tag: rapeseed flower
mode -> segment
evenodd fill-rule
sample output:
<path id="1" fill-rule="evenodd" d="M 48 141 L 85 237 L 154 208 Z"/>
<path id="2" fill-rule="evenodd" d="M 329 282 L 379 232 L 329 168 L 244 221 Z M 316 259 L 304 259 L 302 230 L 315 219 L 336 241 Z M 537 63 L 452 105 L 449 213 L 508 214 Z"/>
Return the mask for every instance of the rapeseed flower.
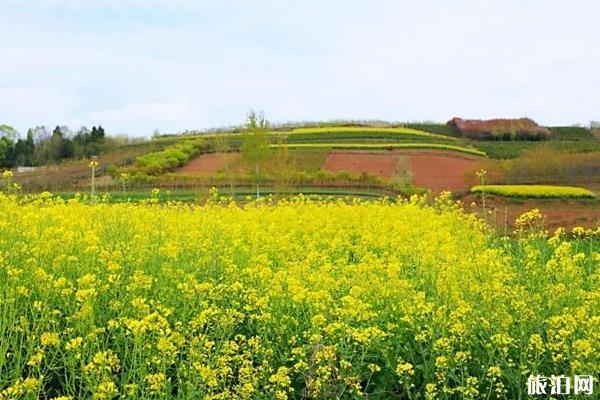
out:
<path id="1" fill-rule="evenodd" d="M 411 398 L 525 398 L 527 388 L 518 381 L 529 374 L 569 371 L 584 374 L 598 367 L 600 337 L 597 307 L 600 290 L 598 239 L 600 230 L 543 232 L 543 216 L 536 210 L 519 219 L 517 236 L 500 240 L 480 219 L 462 212 L 446 193 L 434 204 L 424 197 L 370 202 L 298 198 L 276 203 L 272 200 L 240 206 L 232 202 L 213 201 L 206 206 L 96 203 L 92 208 L 81 199 L 65 202 L 49 194 L 22 198 L 0 195 L 0 288 L 5 330 L 0 339 L 8 348 L 0 374 L 0 400 L 17 397 L 50 398 L 59 394 L 66 398 L 90 397 L 99 399 L 171 397 L 175 391 L 191 398 L 312 398 L 365 397 L 384 392 Z"/>

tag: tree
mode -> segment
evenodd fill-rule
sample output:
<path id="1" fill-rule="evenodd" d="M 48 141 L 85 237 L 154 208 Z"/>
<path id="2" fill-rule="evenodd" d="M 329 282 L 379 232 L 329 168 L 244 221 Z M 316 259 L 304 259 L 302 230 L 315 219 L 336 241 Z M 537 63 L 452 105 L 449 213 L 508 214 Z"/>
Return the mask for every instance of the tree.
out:
<path id="1" fill-rule="evenodd" d="M 230 151 L 231 147 L 230 143 L 230 139 L 225 133 L 220 135 L 216 135 L 213 140 L 213 145 L 216 152 L 223 153 L 225 157 L 228 152 Z M 230 193 L 233 197 L 234 192 L 233 189 L 233 183 L 232 178 L 229 173 L 229 161 L 226 157 L 224 166 L 226 175 L 230 182 Z"/>
<path id="2" fill-rule="evenodd" d="M 30 128 L 27 133 L 26 139 L 25 142 L 25 146 L 27 157 L 28 162 L 27 165 L 30 165 L 32 161 L 32 156 L 34 152 L 35 148 L 34 133 Z"/>
<path id="3" fill-rule="evenodd" d="M 69 138 L 65 137 L 64 133 L 65 129 L 60 127 L 61 126 L 56 126 L 51 136 L 49 145 L 50 149 L 50 161 L 56 162 L 72 156 L 74 151 L 73 146 L 73 142 Z"/>
<path id="4" fill-rule="evenodd" d="M 14 165 L 14 161 L 13 142 L 7 137 L 0 137 L 0 167 L 5 168 L 10 168 Z"/>
<path id="5" fill-rule="evenodd" d="M 73 138 L 74 148 L 74 153 L 75 157 L 79 158 L 90 157 L 91 153 L 90 144 L 92 141 L 92 136 L 90 132 L 87 127 L 83 126 L 76 133 Z M 95 131 L 96 127 L 92 127 L 92 131 Z"/>
<path id="6" fill-rule="evenodd" d="M 18 135 L 18 133 L 15 128 L 9 125 L 4 124 L 0 124 L 0 137 L 7 138 L 10 142 L 14 142 L 14 141 Z"/>
<path id="7" fill-rule="evenodd" d="M 246 120 L 242 147 L 242 156 L 248 166 L 254 170 L 257 188 L 257 200 L 260 196 L 259 182 L 260 174 L 260 166 L 268 159 L 270 152 L 270 146 L 267 134 L 270 128 L 270 123 L 265 118 L 263 114 L 257 115 L 254 111 L 250 111 Z"/>
<path id="8" fill-rule="evenodd" d="M 27 136 L 24 140 L 20 138 L 15 145 L 14 156 L 14 160 L 15 166 L 21 166 L 25 165 L 30 166 L 33 162 L 33 153 L 35 149 L 35 144 L 33 140 L 33 130 L 29 129 L 27 132 Z"/>
<path id="9" fill-rule="evenodd" d="M 29 130 L 32 132 L 33 139 L 37 145 L 50 137 L 50 133 L 49 132 L 45 126 L 38 126 Z"/>
<path id="10" fill-rule="evenodd" d="M 0 167 L 9 168 L 14 166 L 15 157 L 14 146 L 14 142 L 18 135 L 18 133 L 11 125 L 2 124 L 0 127 Z"/>
<path id="11" fill-rule="evenodd" d="M 290 155 L 287 145 L 287 136 L 279 134 L 275 136 L 275 143 L 277 146 L 274 156 L 276 168 L 275 181 L 278 190 L 283 191 L 291 185 L 294 175 L 294 159 Z"/>
<path id="12" fill-rule="evenodd" d="M 100 126 L 97 127 L 99 128 L 93 127 L 91 133 L 91 137 L 92 141 L 97 142 L 102 142 L 105 137 L 105 133 L 104 129 Z"/>
<path id="13" fill-rule="evenodd" d="M 15 144 L 14 149 L 14 162 L 15 166 L 21 166 L 28 165 L 28 155 L 27 148 L 27 144 L 26 140 L 19 139 Z"/>

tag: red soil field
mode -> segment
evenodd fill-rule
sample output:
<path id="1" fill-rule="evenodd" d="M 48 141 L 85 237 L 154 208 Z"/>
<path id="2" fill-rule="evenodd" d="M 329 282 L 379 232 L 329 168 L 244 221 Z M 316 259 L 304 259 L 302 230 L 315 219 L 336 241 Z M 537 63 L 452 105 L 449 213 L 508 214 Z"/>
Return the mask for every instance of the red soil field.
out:
<path id="1" fill-rule="evenodd" d="M 492 225 L 501 230 L 505 229 L 505 220 L 509 231 L 513 229 L 515 219 L 520 215 L 535 208 L 539 209 L 545 217 L 545 228 L 551 231 L 559 227 L 563 227 L 568 230 L 574 227 L 579 226 L 592 229 L 600 226 L 600 206 L 594 202 L 571 200 L 538 199 L 524 200 L 505 199 L 497 196 L 486 196 L 486 209 L 492 212 L 488 214 L 488 220 Z M 482 216 L 482 202 L 480 198 L 476 198 L 472 195 L 467 195 L 462 200 L 467 210 L 474 210 L 469 206 L 472 202 L 476 203 L 475 211 Z"/>
<path id="2" fill-rule="evenodd" d="M 229 164 L 233 163 L 240 155 L 237 153 L 211 153 L 209 154 L 203 154 L 193 159 L 182 167 L 178 168 L 175 172 L 185 174 L 210 175 L 222 170 Z"/>
<path id="3" fill-rule="evenodd" d="M 413 179 L 413 185 L 429 189 L 436 194 L 447 189 L 455 193 L 464 193 L 469 191 L 471 187 L 476 184 L 475 173 L 480 167 L 480 159 L 476 157 L 449 152 L 433 150 L 403 150 L 381 151 L 343 150 L 334 150 L 328 156 L 322 168 L 332 172 L 346 171 L 357 174 L 364 172 L 377 175 L 386 179 L 391 179 L 398 173 L 402 172 L 401 156 L 408 156 Z"/>
<path id="4" fill-rule="evenodd" d="M 479 158 L 445 152 L 425 151 L 420 152 L 412 151 L 410 156 L 413 178 L 413 185 L 417 187 L 422 187 L 430 189 L 435 193 L 448 190 L 454 193 L 463 193 L 469 191 L 471 187 L 477 183 L 475 173 L 479 168 Z"/>
<path id="5" fill-rule="evenodd" d="M 394 176 L 399 160 L 398 154 L 394 152 L 375 152 L 355 150 L 333 150 L 327 157 L 322 167 L 325 170 L 332 172 L 340 172 L 345 171 L 355 174 L 359 174 L 364 172 L 382 177 L 386 179 L 390 179 Z"/>

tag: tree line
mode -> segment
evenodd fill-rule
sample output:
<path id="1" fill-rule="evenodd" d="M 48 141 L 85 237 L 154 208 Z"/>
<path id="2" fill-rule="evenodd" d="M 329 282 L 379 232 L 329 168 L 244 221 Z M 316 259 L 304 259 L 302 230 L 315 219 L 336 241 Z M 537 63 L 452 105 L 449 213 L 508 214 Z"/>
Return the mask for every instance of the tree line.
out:
<path id="1" fill-rule="evenodd" d="M 72 132 L 67 126 L 57 126 L 50 132 L 45 126 L 39 126 L 28 130 L 24 138 L 12 127 L 8 125 L 0 125 L 0 168 L 11 168 L 21 166 L 36 166 L 56 163 L 66 159 L 73 158 L 77 159 L 84 158 L 99 154 L 103 149 L 105 141 L 105 130 L 100 126 L 90 129 L 83 127 L 76 132 Z"/>

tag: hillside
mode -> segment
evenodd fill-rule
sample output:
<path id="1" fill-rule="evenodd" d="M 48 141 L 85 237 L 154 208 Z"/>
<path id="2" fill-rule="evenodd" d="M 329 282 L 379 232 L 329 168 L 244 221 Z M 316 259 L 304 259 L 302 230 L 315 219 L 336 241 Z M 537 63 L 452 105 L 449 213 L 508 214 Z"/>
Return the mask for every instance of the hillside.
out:
<path id="1" fill-rule="evenodd" d="M 168 198 L 193 200 L 207 195 L 211 187 L 240 198 L 255 194 L 258 187 L 265 194 L 287 196 L 296 193 L 342 196 L 390 196 L 451 191 L 456 197 L 469 196 L 470 188 L 481 183 L 476 171 L 487 170 L 486 183 L 499 184 L 536 184 L 580 186 L 598 193 L 600 186 L 600 139 L 588 129 L 575 127 L 550 127 L 548 140 L 528 140 L 504 135 L 508 140 L 479 140 L 462 136 L 453 126 L 445 124 L 399 124 L 380 122 L 337 122 L 333 123 L 310 123 L 275 126 L 264 132 L 267 146 L 258 174 L 243 152 L 245 131 L 241 128 L 160 136 L 144 142 L 117 146 L 95 158 L 99 164 L 94 185 L 98 192 L 111 192 L 114 198 L 141 197 L 155 187 L 169 193 Z M 10 181 L 20 184 L 23 192 L 53 191 L 63 193 L 88 192 L 90 185 L 89 160 L 65 160 L 57 165 L 14 171 Z M 597 207 L 592 199 L 590 207 Z"/>

